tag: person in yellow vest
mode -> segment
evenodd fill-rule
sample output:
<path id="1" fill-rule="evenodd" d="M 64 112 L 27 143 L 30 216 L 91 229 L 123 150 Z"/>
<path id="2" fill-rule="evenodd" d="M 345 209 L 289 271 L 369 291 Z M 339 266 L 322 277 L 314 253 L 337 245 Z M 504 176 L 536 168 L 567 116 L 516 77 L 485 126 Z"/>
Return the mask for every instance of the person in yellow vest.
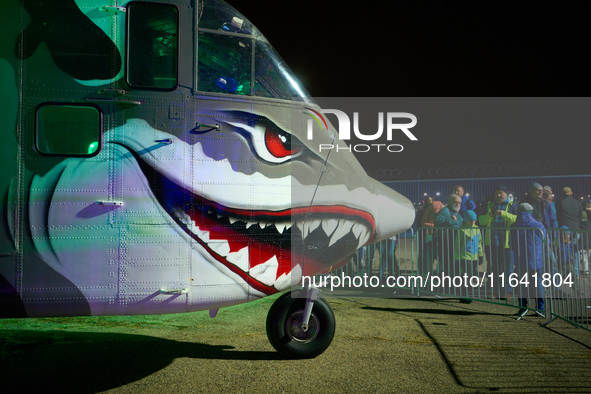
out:
<path id="1" fill-rule="evenodd" d="M 508 228 L 517 220 L 517 204 L 515 204 L 508 198 L 508 189 L 503 185 L 496 185 L 492 200 L 488 202 L 487 211 L 478 217 L 478 221 L 481 226 L 486 228 L 484 235 L 485 254 L 488 262 L 488 271 L 493 274 L 492 289 L 493 295 L 499 298 L 512 298 L 512 290 L 507 284 L 507 280 L 505 280 L 505 288 L 501 288 L 498 274 L 505 273 L 505 279 L 509 275 L 514 272 L 514 264 L 513 253 L 510 248 L 509 241 L 509 232 Z"/>

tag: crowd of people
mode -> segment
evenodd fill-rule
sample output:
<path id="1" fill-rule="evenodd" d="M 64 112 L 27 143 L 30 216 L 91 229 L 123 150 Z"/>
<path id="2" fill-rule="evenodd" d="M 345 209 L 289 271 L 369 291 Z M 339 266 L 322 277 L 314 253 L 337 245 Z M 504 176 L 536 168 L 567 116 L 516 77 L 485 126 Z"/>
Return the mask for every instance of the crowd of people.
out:
<path id="1" fill-rule="evenodd" d="M 519 278 L 525 275 L 538 283 L 525 289 L 499 285 L 490 287 L 493 296 L 500 298 L 518 298 L 520 307 L 525 311 L 528 306 L 528 298 L 537 298 L 537 311 L 544 311 L 544 287 L 542 281 L 544 267 L 550 267 L 554 273 L 561 272 L 589 278 L 589 260 L 591 253 L 591 233 L 582 230 L 591 230 L 586 207 L 573 198 L 573 191 L 568 186 L 561 190 L 561 198 L 554 200 L 554 194 L 550 186 L 543 186 L 538 183 L 532 183 L 527 193 L 520 199 L 516 199 L 504 184 L 496 185 L 492 194 L 484 203 L 477 204 L 466 194 L 462 185 L 457 185 L 445 204 L 429 196 L 419 210 L 417 217 L 420 237 L 418 270 L 422 274 L 446 272 L 455 275 L 485 275 L 493 280 L 503 274 L 508 277 L 515 272 Z M 464 291 L 462 300 L 468 302 L 472 295 Z"/>

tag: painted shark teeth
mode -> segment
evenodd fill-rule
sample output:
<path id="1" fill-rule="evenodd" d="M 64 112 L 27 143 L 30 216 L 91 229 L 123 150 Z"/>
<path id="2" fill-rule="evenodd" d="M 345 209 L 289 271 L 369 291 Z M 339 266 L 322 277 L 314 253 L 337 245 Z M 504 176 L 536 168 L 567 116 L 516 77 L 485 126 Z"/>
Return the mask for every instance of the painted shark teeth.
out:
<path id="1" fill-rule="evenodd" d="M 353 233 L 356 238 L 359 239 L 364 230 L 364 226 L 358 223 L 353 225 L 352 230 Z"/>
<path id="2" fill-rule="evenodd" d="M 282 234 L 285 230 L 291 228 L 291 223 L 289 222 L 279 222 L 274 224 L 278 232 Z"/>
<path id="3" fill-rule="evenodd" d="M 302 221 L 297 220 L 294 224 L 300 231 L 302 239 L 306 239 L 313 232 L 320 227 L 329 239 L 328 247 L 332 246 L 337 242 L 351 232 L 358 242 L 358 248 L 364 246 L 368 241 L 371 235 L 369 228 L 361 223 L 356 223 L 347 219 L 339 219 L 331 218 L 329 219 L 309 219 Z"/>
<path id="4" fill-rule="evenodd" d="M 223 240 L 215 240 L 217 241 L 208 242 L 208 247 L 210 247 L 213 251 L 219 255 L 224 257 L 228 256 L 228 255 L 230 251 L 230 247 L 227 241 Z"/>
<path id="5" fill-rule="evenodd" d="M 303 239 L 304 231 L 304 222 L 302 221 L 296 221 L 294 225 L 293 223 L 292 226 L 295 225 L 300 231 L 300 233 L 302 236 Z"/>
<path id="6" fill-rule="evenodd" d="M 315 220 L 308 220 L 305 222 L 304 231 L 304 238 L 306 237 L 317 228 L 319 227 L 322 222 L 322 220 L 317 219 Z"/>
<path id="7" fill-rule="evenodd" d="M 247 230 L 256 223 L 262 230 L 273 225 L 278 233 L 282 234 L 293 226 L 296 226 L 300 231 L 302 239 L 306 238 L 317 229 L 321 228 L 328 237 L 330 237 L 328 245 L 329 247 L 335 244 L 339 240 L 351 232 L 358 241 L 358 248 L 364 246 L 369 239 L 371 234 L 366 226 L 360 223 L 356 223 L 345 219 L 315 219 L 299 220 L 294 223 L 290 222 L 279 222 L 275 223 L 267 221 L 244 221 L 237 217 L 228 216 L 229 224 L 244 223 Z M 198 228 L 187 213 L 177 208 L 174 212 L 180 222 L 184 224 L 188 229 L 202 240 L 210 245 L 210 248 L 220 255 L 226 257 L 229 252 L 229 244 L 222 242 L 210 242 L 209 237 L 209 232 Z"/>
<path id="8" fill-rule="evenodd" d="M 266 285 L 270 286 L 274 285 L 276 280 L 278 267 L 279 264 L 276 256 L 274 256 L 268 260 L 264 263 L 255 266 L 251 268 L 249 272 L 250 276 L 262 283 Z"/>
<path id="9" fill-rule="evenodd" d="M 360 248 L 366 244 L 371 234 L 369 232 L 366 227 L 358 223 L 353 225 L 352 230 L 352 231 L 354 235 L 358 240 L 358 247 L 356 248 Z"/>
<path id="10" fill-rule="evenodd" d="M 228 254 L 226 258 L 228 262 L 229 262 L 241 269 L 243 271 L 248 272 L 249 268 L 248 247 L 244 247 L 237 252 L 233 252 Z"/>
<path id="11" fill-rule="evenodd" d="M 324 219 L 326 220 L 322 220 L 322 228 L 326 234 L 327 236 L 331 236 L 337 227 L 339 223 L 339 219 Z"/>
<path id="12" fill-rule="evenodd" d="M 189 215 L 187 214 L 183 211 L 179 209 L 176 209 L 174 212 L 175 216 L 179 219 L 180 222 L 187 226 L 189 226 L 193 225 L 193 223 Z"/>
<path id="13" fill-rule="evenodd" d="M 359 237 L 359 242 L 358 247 L 364 246 L 369 240 L 370 236 L 370 233 L 368 232 L 364 232 L 360 238 Z"/>
<path id="14" fill-rule="evenodd" d="M 354 223 L 351 222 L 344 219 L 340 219 L 338 223 L 338 227 L 336 229 L 332 234 L 331 238 L 328 245 L 329 247 L 331 246 L 350 232 L 352 227 Z"/>
<path id="15" fill-rule="evenodd" d="M 209 240 L 209 233 L 208 231 L 200 230 L 199 227 L 194 226 L 194 229 L 196 230 L 192 230 L 200 239 L 206 242 L 210 241 Z"/>
<path id="16" fill-rule="evenodd" d="M 228 263 L 233 265 L 264 285 L 273 286 L 280 291 L 290 287 L 293 283 L 299 283 L 302 273 L 301 267 L 298 265 L 289 272 L 284 273 L 278 278 L 277 274 L 280 263 L 275 255 L 264 263 L 250 267 L 249 252 L 249 247 L 245 246 L 240 250 L 230 253 L 230 243 L 222 238 L 210 239 L 210 232 L 201 228 L 192 220 L 191 216 L 185 209 L 177 208 L 173 212 L 179 222 L 204 243 L 214 253 L 226 259 Z M 258 228 L 268 231 L 274 228 L 280 235 L 294 226 L 300 230 L 300 236 L 304 239 L 309 236 L 314 237 L 313 233 L 320 235 L 325 234 L 328 240 L 327 247 L 331 247 L 344 237 L 353 236 L 357 241 L 357 248 L 364 246 L 368 241 L 371 235 L 371 230 L 365 225 L 346 218 L 338 219 L 333 218 L 321 219 L 310 218 L 299 220 L 274 222 L 267 220 L 249 220 L 236 216 L 225 215 L 218 210 L 209 213 L 232 225 L 238 225 L 243 224 L 247 230 L 254 225 L 258 225 Z"/>
<path id="17" fill-rule="evenodd" d="M 263 229 L 273 224 L 272 222 L 262 221 L 261 221 L 258 223 L 260 228 Z"/>
<path id="18" fill-rule="evenodd" d="M 275 287 L 281 291 L 291 287 L 293 285 L 295 285 L 301 281 L 302 274 L 302 270 L 299 264 L 292 268 L 292 269 L 288 274 L 284 273 L 275 281 Z"/>

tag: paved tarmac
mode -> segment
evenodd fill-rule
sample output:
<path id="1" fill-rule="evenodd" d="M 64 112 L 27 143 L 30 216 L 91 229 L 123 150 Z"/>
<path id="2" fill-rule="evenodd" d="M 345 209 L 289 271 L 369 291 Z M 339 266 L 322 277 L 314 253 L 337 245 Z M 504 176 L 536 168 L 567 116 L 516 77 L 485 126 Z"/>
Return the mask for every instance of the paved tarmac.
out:
<path id="1" fill-rule="evenodd" d="M 273 350 L 267 339 L 265 331 L 266 314 L 275 296 L 255 302 L 222 309 L 215 319 L 210 319 L 207 312 L 155 316 L 10 319 L 0 320 L 0 380 L 3 393 L 57 392 L 62 393 L 217 393 L 221 392 L 266 393 L 349 393 L 366 392 L 389 393 L 461 393 L 512 392 L 525 393 L 564 392 L 591 392 L 591 333 L 557 320 L 543 328 L 544 319 L 530 315 L 517 322 L 513 316 L 516 308 L 480 302 L 461 304 L 458 300 L 335 298 L 328 299 L 337 319 L 337 330 L 332 345 L 319 357 L 307 360 L 287 360 Z"/>

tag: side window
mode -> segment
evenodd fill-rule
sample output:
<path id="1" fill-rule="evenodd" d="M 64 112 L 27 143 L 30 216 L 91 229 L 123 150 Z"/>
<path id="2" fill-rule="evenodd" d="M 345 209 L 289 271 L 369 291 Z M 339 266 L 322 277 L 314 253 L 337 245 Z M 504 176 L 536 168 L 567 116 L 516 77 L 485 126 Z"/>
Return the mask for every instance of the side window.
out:
<path id="1" fill-rule="evenodd" d="M 42 155 L 59 156 L 92 157 L 99 153 L 102 135 L 102 114 L 97 107 L 90 105 L 65 104 L 53 103 L 40 104 L 36 111 L 35 134 L 35 147 Z"/>
<path id="2" fill-rule="evenodd" d="M 156 3 L 132 2 L 127 5 L 126 64 L 126 74 L 127 82 L 132 88 L 163 90 L 174 90 L 178 84 L 178 37 L 179 13 L 176 6 Z"/>
<path id="3" fill-rule="evenodd" d="M 213 92 L 243 95 L 250 95 L 251 91 L 252 39 L 246 37 L 199 32 L 198 53 L 198 91 Z"/>

